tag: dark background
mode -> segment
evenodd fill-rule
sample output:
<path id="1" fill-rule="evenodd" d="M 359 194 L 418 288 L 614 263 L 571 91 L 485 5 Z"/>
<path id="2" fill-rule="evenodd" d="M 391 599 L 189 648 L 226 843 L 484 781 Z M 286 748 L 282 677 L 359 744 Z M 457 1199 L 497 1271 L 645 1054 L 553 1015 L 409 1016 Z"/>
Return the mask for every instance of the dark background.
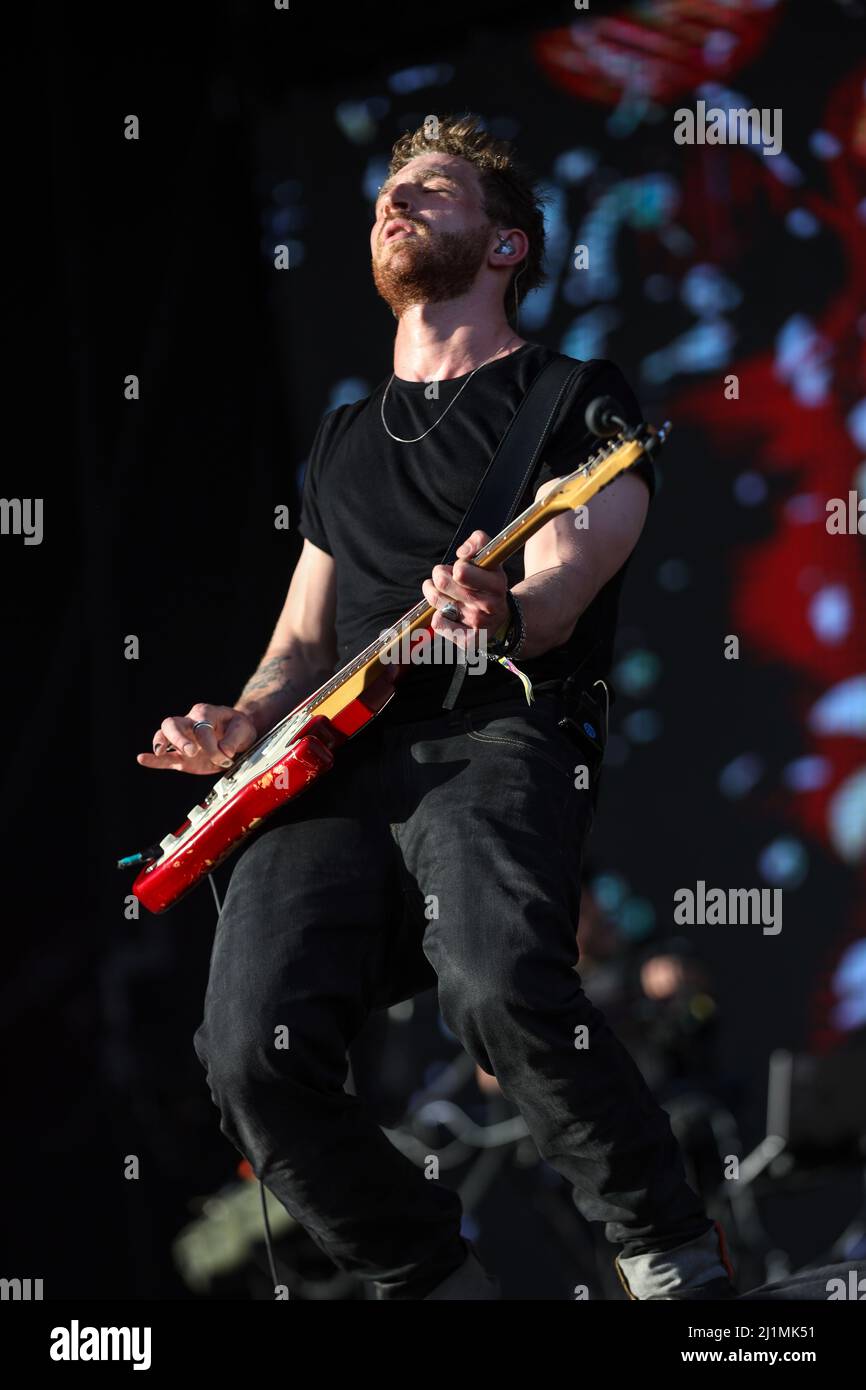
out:
<path id="1" fill-rule="evenodd" d="M 0 989 L 7 1163 L 4 1273 L 45 1278 L 46 1296 L 185 1297 L 168 1246 L 196 1200 L 233 1176 L 238 1158 L 223 1138 L 190 1040 L 199 1021 L 215 913 L 206 887 L 164 918 L 129 919 L 116 859 L 163 835 L 201 790 L 135 765 L 160 719 L 201 699 L 232 703 L 257 663 L 280 609 L 299 548 L 296 533 L 274 530 L 273 508 L 288 504 L 295 521 L 304 460 L 322 412 L 368 391 L 389 372 L 392 316 L 371 288 L 368 242 L 372 190 L 398 134 L 430 114 L 476 110 L 496 133 L 510 136 L 554 197 L 551 285 L 525 304 L 522 333 L 577 356 L 611 356 L 629 376 L 650 420 L 674 419 L 658 499 L 627 584 L 620 635 L 620 695 L 592 855 L 598 891 L 626 942 L 654 942 L 670 933 L 673 891 L 687 885 L 784 887 L 784 931 L 773 938 L 750 926 L 690 928 L 712 972 L 721 1013 L 720 1065 L 743 1085 L 740 1119 L 750 1143 L 761 1138 L 767 1060 L 774 1047 L 829 1049 L 866 1014 L 864 977 L 840 1014 L 837 967 L 863 943 L 864 728 L 849 681 L 862 674 L 863 538 L 826 536 L 824 501 L 863 483 L 866 425 L 855 409 L 866 396 L 866 21 L 856 3 L 719 6 L 701 37 L 673 26 L 669 62 L 648 62 L 638 34 L 597 28 L 582 79 L 555 76 L 550 55 L 569 49 L 568 24 L 602 26 L 626 7 L 475 3 L 323 13 L 312 6 L 209 5 L 189 33 L 172 14 L 88 19 L 44 11 L 42 31 L 6 51 L 7 216 L 14 239 L 5 288 L 10 369 L 3 494 L 45 498 L 45 538 L 38 548 L 4 535 L 3 638 L 8 713 L 2 796 L 7 960 Z M 786 178 L 756 149 L 677 147 L 671 115 L 715 80 L 757 106 L 782 108 Z M 590 254 L 609 244 L 613 280 L 581 282 L 567 254 L 589 229 Z M 627 53 L 648 78 L 648 108 L 611 75 L 610 54 Z M 817 1249 L 845 1217 L 826 1200 L 798 1238 Z M 708 64 L 712 32 L 736 38 L 730 62 Z M 832 690 L 842 714 L 821 729 L 810 712 Z M 292 269 L 273 269 L 274 242 L 289 244 Z M 126 374 L 140 376 L 141 401 L 123 399 Z M 728 633 L 741 636 L 740 661 L 722 658 Z M 127 1154 L 141 1157 L 141 1180 L 123 1180 Z M 141 139 L 122 138 L 126 114 L 140 116 Z M 739 374 L 740 400 L 724 399 L 724 377 Z M 139 660 L 124 659 L 129 634 L 140 639 Z"/>

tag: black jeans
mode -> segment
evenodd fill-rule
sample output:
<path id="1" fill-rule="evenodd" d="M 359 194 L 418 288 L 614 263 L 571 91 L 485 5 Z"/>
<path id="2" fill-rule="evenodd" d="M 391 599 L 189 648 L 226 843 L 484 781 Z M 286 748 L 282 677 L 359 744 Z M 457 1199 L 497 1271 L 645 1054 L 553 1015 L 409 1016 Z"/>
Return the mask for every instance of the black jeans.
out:
<path id="1" fill-rule="evenodd" d="M 421 1298 L 464 1259 L 459 1198 L 438 1180 L 430 1180 L 390 1144 L 361 1100 L 344 1091 L 347 1049 L 370 1012 L 437 984 L 442 1017 L 467 1050 L 519 1109 L 542 1156 L 570 1182 L 585 1218 L 606 1222 L 606 1235 L 628 1255 L 672 1248 L 708 1230 L 711 1223 L 688 1185 L 667 1117 L 651 1096 L 634 1062 L 585 995 L 576 971 L 581 847 L 592 822 L 592 797 L 577 769 L 596 758 L 575 733 L 560 727 L 561 696 L 544 695 L 530 708 L 520 694 L 513 702 L 400 725 L 384 714 L 338 752 L 334 769 L 266 823 L 236 862 L 218 923 L 202 1025 L 194 1038 L 225 1133 L 262 1181 L 340 1268 L 374 1282 L 380 1298 Z"/>

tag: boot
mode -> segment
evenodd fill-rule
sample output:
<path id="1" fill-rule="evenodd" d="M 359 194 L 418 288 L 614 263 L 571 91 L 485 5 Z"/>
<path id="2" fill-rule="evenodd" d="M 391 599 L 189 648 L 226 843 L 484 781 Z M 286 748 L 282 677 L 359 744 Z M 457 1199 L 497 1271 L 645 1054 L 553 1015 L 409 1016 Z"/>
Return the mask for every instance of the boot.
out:
<path id="1" fill-rule="evenodd" d="M 730 1299 L 738 1296 L 721 1226 L 715 1221 L 709 1231 L 693 1240 L 665 1252 L 650 1252 L 628 1257 L 615 1257 L 615 1268 L 622 1284 L 631 1301 L 704 1301 Z"/>

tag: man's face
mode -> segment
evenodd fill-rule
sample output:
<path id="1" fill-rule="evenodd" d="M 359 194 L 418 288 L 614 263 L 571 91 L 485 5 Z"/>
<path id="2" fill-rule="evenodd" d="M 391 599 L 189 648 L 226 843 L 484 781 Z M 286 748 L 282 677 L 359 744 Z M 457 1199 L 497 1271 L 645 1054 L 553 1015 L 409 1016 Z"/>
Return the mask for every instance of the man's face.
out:
<path id="1" fill-rule="evenodd" d="M 483 209 L 481 188 L 475 168 L 467 161 L 456 156 L 430 153 L 415 157 L 385 182 L 377 198 L 371 244 L 373 277 L 378 292 L 398 315 L 411 304 L 441 302 L 465 294 L 473 285 L 478 272 L 495 243 L 495 233 Z"/>

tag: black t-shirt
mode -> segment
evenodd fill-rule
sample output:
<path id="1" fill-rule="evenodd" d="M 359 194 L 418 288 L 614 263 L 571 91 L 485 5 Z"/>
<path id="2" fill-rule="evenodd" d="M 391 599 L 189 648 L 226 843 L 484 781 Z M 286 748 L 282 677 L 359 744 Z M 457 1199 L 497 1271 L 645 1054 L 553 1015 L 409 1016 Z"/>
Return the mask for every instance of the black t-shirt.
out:
<path id="1" fill-rule="evenodd" d="M 483 366 L 467 385 L 468 374 L 435 383 L 439 399 L 430 399 L 430 385 L 394 377 L 385 405 L 385 419 L 393 434 L 412 440 L 441 420 L 420 443 L 394 443 L 382 425 L 381 408 L 388 377 L 367 397 L 327 414 L 319 426 L 304 476 L 299 533 L 335 559 L 337 592 L 336 607 L 337 671 L 424 598 L 420 585 L 442 559 L 515 410 L 540 369 L 559 353 L 529 342 L 510 355 Z M 599 358 L 588 366 L 582 386 L 553 427 L 545 451 L 514 514 L 529 506 L 541 484 L 575 470 L 600 442 L 585 428 L 584 411 L 594 396 L 610 394 L 621 403 L 628 423 L 642 419 L 638 402 L 616 365 Z M 589 655 L 593 679 L 609 670 L 624 566 L 600 591 L 580 617 L 567 644 L 517 664 L 540 692 L 568 675 Z M 454 672 L 454 664 L 411 664 L 400 679 L 396 698 L 388 706 L 389 719 L 424 718 L 439 713 Z M 491 659 L 482 674 L 467 667 L 455 707 L 466 707 L 522 694 L 518 677 Z M 505 571 L 512 586 L 524 578 L 522 550 L 505 563 Z M 653 466 L 645 456 L 636 467 L 653 493 Z"/>

